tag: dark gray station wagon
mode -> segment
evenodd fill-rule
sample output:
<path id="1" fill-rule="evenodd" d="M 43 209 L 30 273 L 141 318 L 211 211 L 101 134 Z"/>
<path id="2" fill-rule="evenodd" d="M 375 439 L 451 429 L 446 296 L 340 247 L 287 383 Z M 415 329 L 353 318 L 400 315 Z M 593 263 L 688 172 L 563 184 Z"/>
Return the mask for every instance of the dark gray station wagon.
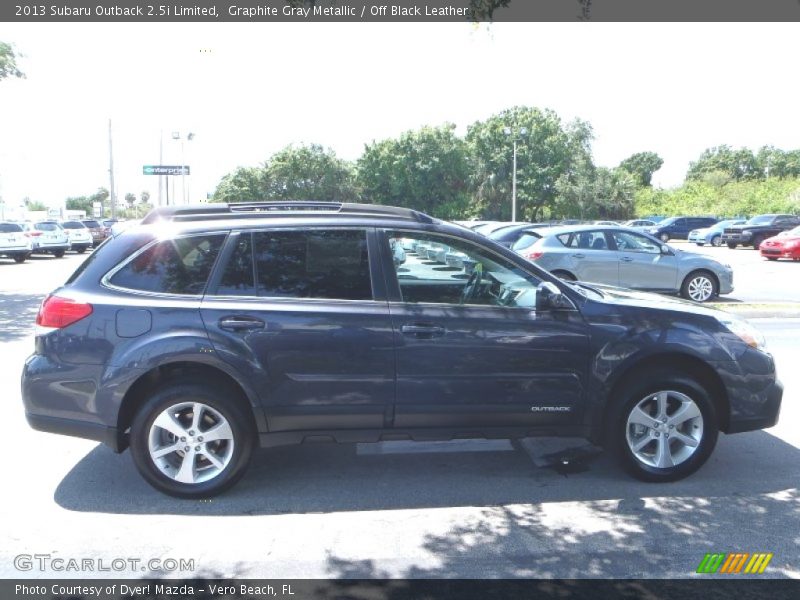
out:
<path id="1" fill-rule="evenodd" d="M 145 479 L 162 492 L 181 497 L 205 497 L 224 491 L 244 475 L 254 447 L 309 442 L 373 442 L 383 440 L 580 435 L 606 447 L 632 475 L 648 481 L 673 481 L 696 471 L 711 454 L 719 432 L 736 433 L 775 425 L 783 392 L 762 336 L 746 322 L 723 312 L 649 294 L 562 281 L 506 248 L 464 228 L 411 210 L 369 205 L 297 202 L 160 208 L 139 225 L 109 238 L 40 307 L 34 354 L 25 362 L 21 389 L 28 420 L 35 429 L 100 440 L 119 453 L 130 445 L 134 462 Z M 467 257 L 470 268 L 440 264 L 414 249 L 443 244 Z"/>

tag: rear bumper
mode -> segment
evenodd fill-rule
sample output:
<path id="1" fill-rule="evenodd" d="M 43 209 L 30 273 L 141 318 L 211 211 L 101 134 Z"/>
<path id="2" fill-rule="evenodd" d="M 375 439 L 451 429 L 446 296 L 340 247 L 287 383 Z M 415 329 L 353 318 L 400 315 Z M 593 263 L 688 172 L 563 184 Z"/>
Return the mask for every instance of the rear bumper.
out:
<path id="1" fill-rule="evenodd" d="M 33 248 L 33 253 L 44 253 L 60 251 L 68 251 L 72 246 L 68 243 L 66 244 L 39 245 Z"/>
<path id="2" fill-rule="evenodd" d="M 127 448 L 127 436 L 119 432 L 117 428 L 96 423 L 80 421 L 51 416 L 39 415 L 26 412 L 26 418 L 29 424 L 34 430 L 83 438 L 101 442 L 110 447 L 113 451 L 118 453 Z"/>

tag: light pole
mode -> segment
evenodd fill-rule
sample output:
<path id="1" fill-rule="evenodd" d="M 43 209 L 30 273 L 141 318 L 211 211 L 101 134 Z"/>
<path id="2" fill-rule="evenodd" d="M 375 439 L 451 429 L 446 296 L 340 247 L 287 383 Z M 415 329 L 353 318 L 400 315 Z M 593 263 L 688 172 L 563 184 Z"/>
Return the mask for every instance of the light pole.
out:
<path id="1" fill-rule="evenodd" d="M 196 135 L 192 132 L 189 132 L 184 136 L 178 131 L 174 131 L 172 134 L 172 139 L 181 141 L 181 168 L 183 204 L 187 204 L 187 199 L 185 179 L 185 166 L 186 168 L 184 157 L 184 137 L 186 141 L 192 141 Z"/>
<path id="2" fill-rule="evenodd" d="M 504 135 L 511 136 L 513 144 L 513 157 L 512 180 L 512 222 L 516 222 L 516 209 L 517 203 L 516 199 L 517 177 L 517 143 L 519 138 L 527 134 L 527 128 L 522 127 L 515 131 L 513 127 L 504 127 Z"/>

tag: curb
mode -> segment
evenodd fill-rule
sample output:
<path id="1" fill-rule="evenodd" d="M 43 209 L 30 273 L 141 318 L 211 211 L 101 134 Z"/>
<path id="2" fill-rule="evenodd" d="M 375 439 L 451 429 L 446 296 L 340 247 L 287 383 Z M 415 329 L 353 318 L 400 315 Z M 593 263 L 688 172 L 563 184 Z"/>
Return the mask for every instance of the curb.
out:
<path id="1" fill-rule="evenodd" d="M 739 303 L 716 302 L 712 303 L 708 303 L 707 306 L 718 309 L 746 318 L 800 318 L 800 303 Z"/>

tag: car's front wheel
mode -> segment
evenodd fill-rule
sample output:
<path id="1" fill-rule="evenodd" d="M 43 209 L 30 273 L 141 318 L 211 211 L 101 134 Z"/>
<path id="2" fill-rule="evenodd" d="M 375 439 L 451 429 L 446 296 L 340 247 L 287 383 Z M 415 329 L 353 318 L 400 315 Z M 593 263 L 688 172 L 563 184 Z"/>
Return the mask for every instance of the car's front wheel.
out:
<path id="1" fill-rule="evenodd" d="M 707 271 L 696 271 L 691 273 L 685 278 L 681 288 L 681 294 L 683 298 L 699 302 L 706 302 L 714 298 L 719 293 L 719 288 L 716 277 Z"/>
<path id="2" fill-rule="evenodd" d="M 23 263 L 30 256 L 26 254 L 18 254 L 13 257 L 14 261 L 17 263 Z"/>
<path id="3" fill-rule="evenodd" d="M 727 245 L 728 248 L 731 249 L 735 249 L 737 246 L 737 244 L 733 242 L 728 242 Z"/>
<path id="4" fill-rule="evenodd" d="M 669 234 L 665 233 L 661 233 L 659 236 L 660 240 L 665 243 L 669 241 L 671 239 L 670 238 Z"/>
<path id="5" fill-rule="evenodd" d="M 611 433 L 614 439 L 610 441 L 623 468 L 638 479 L 650 482 L 665 482 L 679 480 L 693 473 L 703 465 L 709 457 L 716 443 L 718 432 L 716 412 L 709 394 L 696 380 L 683 374 L 664 371 L 654 371 L 639 376 L 621 390 L 621 396 Z"/>
<path id="6" fill-rule="evenodd" d="M 710 239 L 710 244 L 715 247 L 719 247 L 721 244 L 721 236 L 719 235 L 715 235 Z"/>
<path id="7" fill-rule="evenodd" d="M 224 387 L 187 381 L 174 383 L 161 388 L 149 398 L 137 413 L 131 426 L 130 446 L 135 465 L 145 480 L 158 490 L 169 495 L 184 498 L 204 498 L 216 495 L 231 487 L 243 476 L 251 457 L 256 435 L 252 420 L 240 403 L 232 400 L 232 391 Z"/>

